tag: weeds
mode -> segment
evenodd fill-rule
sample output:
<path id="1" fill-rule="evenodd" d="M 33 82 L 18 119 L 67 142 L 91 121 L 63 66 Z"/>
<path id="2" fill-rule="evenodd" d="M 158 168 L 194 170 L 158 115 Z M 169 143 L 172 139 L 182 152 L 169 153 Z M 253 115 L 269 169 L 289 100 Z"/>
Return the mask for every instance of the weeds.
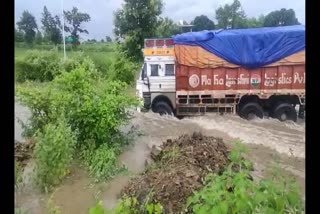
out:
<path id="1" fill-rule="evenodd" d="M 20 184 L 22 181 L 22 174 L 23 170 L 20 164 L 18 163 L 20 162 L 15 161 L 14 166 L 15 164 L 15 188 L 18 188 Z"/>
<path id="2" fill-rule="evenodd" d="M 105 210 L 103 207 L 102 201 L 99 201 L 94 207 L 90 208 L 89 213 L 90 214 L 161 214 L 163 213 L 163 209 L 160 203 L 145 203 L 140 205 L 138 201 L 135 197 L 131 197 L 123 196 L 118 202 L 116 208 L 110 211 Z"/>
<path id="3" fill-rule="evenodd" d="M 43 132 L 38 132 L 35 137 L 36 143 L 34 152 L 36 168 L 35 169 L 35 180 L 37 185 L 43 190 L 47 192 L 51 189 L 50 188 L 60 183 L 63 177 L 65 177 L 68 172 L 68 169 L 73 156 L 75 147 L 76 139 L 70 127 L 67 125 L 65 120 L 60 118 L 56 124 L 52 124 L 50 123 L 45 126 Z"/>
<path id="4" fill-rule="evenodd" d="M 40 82 L 53 80 L 54 77 L 61 73 L 61 58 L 56 50 L 45 51 L 31 50 L 26 55 L 23 59 L 17 59 L 15 64 L 16 68 L 15 70 L 16 80 L 19 82 L 23 82 L 27 80 L 40 81 Z"/>
<path id="5" fill-rule="evenodd" d="M 297 185 L 294 181 L 289 181 L 282 176 L 279 171 L 274 171 L 272 180 L 264 179 L 257 183 L 250 178 L 251 163 L 241 158 L 241 154 L 245 152 L 244 147 L 238 144 L 238 148 L 233 150 L 230 155 L 231 162 L 226 171 L 223 172 L 222 175 L 210 174 L 205 178 L 205 186 L 200 190 L 194 193 L 195 194 L 187 199 L 187 207 L 194 213 L 262 213 L 303 213 L 303 206 L 300 197 Z"/>
<path id="6" fill-rule="evenodd" d="M 91 176 L 95 177 L 97 181 L 108 179 L 122 171 L 126 170 L 126 168 L 117 166 L 117 158 L 120 152 L 120 148 L 115 147 L 111 147 L 106 144 L 101 145 L 97 147 L 95 147 L 93 143 L 91 146 L 86 146 L 81 148 L 81 152 L 80 155 L 85 164 L 88 169 Z"/>

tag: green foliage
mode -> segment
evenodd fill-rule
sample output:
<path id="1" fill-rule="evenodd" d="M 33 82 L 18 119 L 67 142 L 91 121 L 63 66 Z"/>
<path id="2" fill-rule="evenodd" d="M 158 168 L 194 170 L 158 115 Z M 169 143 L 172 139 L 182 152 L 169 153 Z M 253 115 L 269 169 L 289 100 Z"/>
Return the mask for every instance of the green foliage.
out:
<path id="1" fill-rule="evenodd" d="M 249 213 L 303 213 L 303 207 L 299 192 L 297 185 L 294 181 L 286 179 L 281 175 L 279 171 L 273 174 L 272 180 L 265 179 L 257 183 L 250 179 L 250 170 L 252 166 L 249 162 L 242 159 L 240 155 L 244 152 L 244 147 L 238 148 L 232 151 L 230 155 L 231 163 L 222 175 L 212 174 L 207 175 L 205 179 L 205 186 L 200 190 L 194 193 L 195 194 L 187 199 L 187 207 L 194 213 Z"/>
<path id="2" fill-rule="evenodd" d="M 228 28 L 234 29 L 237 28 L 243 28 L 244 23 L 244 19 L 246 18 L 245 12 L 242 10 L 240 1 L 238 0 L 234 0 L 232 4 L 226 4 L 222 7 L 221 5 L 216 11 L 216 20 L 217 18 L 219 28 L 227 29 Z"/>
<path id="3" fill-rule="evenodd" d="M 83 52 L 77 51 L 66 59 L 67 60 L 63 61 L 61 55 L 56 48 L 48 51 L 43 51 L 35 50 L 27 51 L 27 54 L 22 58 L 16 59 L 15 65 L 15 69 L 16 81 L 23 82 L 27 80 L 38 81 L 50 81 L 63 72 L 69 72 L 79 65 L 85 60 L 88 54 L 96 66 L 97 69 L 106 76 L 108 71 L 111 70 L 112 61 L 113 59 L 104 54 L 99 53 L 95 53 L 85 54 Z M 129 62 L 128 65 L 132 65 Z"/>
<path id="4" fill-rule="evenodd" d="M 20 164 L 18 164 L 20 163 L 16 161 L 14 162 L 15 170 L 15 187 L 19 186 L 19 185 L 22 181 L 22 174 L 23 170 Z"/>
<path id="5" fill-rule="evenodd" d="M 106 42 L 112 42 L 112 40 L 110 36 L 106 36 Z"/>
<path id="6" fill-rule="evenodd" d="M 73 39 L 72 44 L 75 47 L 79 45 L 80 44 L 79 39 L 79 33 L 84 33 L 88 34 L 88 31 L 80 27 L 83 22 L 89 22 L 90 20 L 90 15 L 86 13 L 79 12 L 78 8 L 77 7 L 73 7 L 71 11 L 64 11 L 64 15 L 66 19 L 66 21 L 69 25 L 70 26 L 65 26 L 65 30 L 66 32 L 70 32 Z"/>
<path id="7" fill-rule="evenodd" d="M 162 207 L 160 203 L 153 203 L 139 204 L 138 200 L 134 197 L 130 197 L 124 196 L 119 200 L 115 209 L 111 211 L 108 211 L 104 209 L 102 205 L 102 201 L 99 201 L 94 207 L 90 208 L 89 213 L 90 214 L 109 214 L 107 213 L 114 214 L 160 214 L 164 213 Z"/>
<path id="8" fill-rule="evenodd" d="M 41 22 L 42 22 L 44 33 L 45 31 L 45 37 L 49 39 L 52 43 L 56 45 L 61 43 L 62 41 L 61 23 L 59 17 L 57 16 L 53 17 L 49 11 L 48 10 L 46 6 L 44 6 Z"/>
<path id="9" fill-rule="evenodd" d="M 68 172 L 68 169 L 73 156 L 76 142 L 76 138 L 71 129 L 67 124 L 65 120 L 61 116 L 56 123 L 50 123 L 44 126 L 43 132 L 37 132 L 35 136 L 36 145 L 35 147 L 34 154 L 36 167 L 35 168 L 35 179 L 36 183 L 41 189 L 46 191 L 50 190 L 50 188 L 59 184 Z"/>
<path id="10" fill-rule="evenodd" d="M 162 10 L 163 4 L 161 0 L 125 0 L 122 8 L 117 10 L 114 14 L 114 23 L 115 27 L 114 32 L 117 37 L 125 40 L 122 46 L 122 50 L 126 52 L 130 58 L 137 60 L 142 58 L 142 54 L 141 49 L 143 47 L 144 39 L 146 38 L 155 36 L 155 33 L 157 25 L 157 17 L 161 14 Z"/>
<path id="11" fill-rule="evenodd" d="M 101 79 L 93 63 L 90 59 L 86 58 L 70 72 L 64 72 L 53 81 L 48 84 L 48 87 L 40 89 L 17 87 L 16 89 L 17 95 L 24 104 L 30 108 L 32 114 L 28 128 L 30 137 L 36 130 L 41 129 L 47 123 L 55 121 L 58 115 L 62 114 L 66 117 L 68 124 L 70 124 L 73 130 L 79 130 L 78 139 L 81 143 L 87 140 L 92 140 L 97 144 L 108 143 L 112 137 L 119 134 L 119 127 L 127 123 L 130 118 L 128 108 L 137 104 L 136 98 L 125 94 L 126 84 L 118 81 L 108 81 Z"/>
<path id="12" fill-rule="evenodd" d="M 164 18 L 160 17 L 158 21 L 157 27 L 156 30 L 156 35 L 154 35 L 158 38 L 169 38 L 174 35 L 181 33 L 181 30 L 178 25 L 173 22 L 174 21 L 167 17 Z"/>
<path id="13" fill-rule="evenodd" d="M 121 149 L 120 147 L 116 145 L 110 146 L 107 144 L 103 144 L 97 147 L 92 143 L 88 143 L 88 145 L 83 146 L 81 149 L 81 153 L 80 155 L 85 164 L 88 169 L 91 176 L 95 177 L 97 181 L 104 180 L 106 180 L 110 178 L 116 174 L 124 170 L 125 170 L 125 168 L 117 166 L 117 158 L 120 153 Z"/>
<path id="14" fill-rule="evenodd" d="M 110 74 L 109 75 L 111 76 L 109 76 L 111 80 L 118 80 L 123 82 L 129 85 L 133 84 L 135 80 L 135 76 L 137 72 L 138 68 L 138 64 L 128 61 L 128 59 L 125 53 L 121 52 L 118 51 L 113 62 Z"/>
<path id="15" fill-rule="evenodd" d="M 24 35 L 23 31 L 19 30 L 16 30 L 15 28 L 15 42 L 24 42 Z"/>
<path id="16" fill-rule="evenodd" d="M 37 31 L 37 33 L 35 37 L 35 43 L 37 44 L 41 44 L 43 40 L 43 39 L 42 35 L 40 31 Z"/>
<path id="17" fill-rule="evenodd" d="M 282 8 L 281 10 L 278 10 L 271 12 L 265 17 L 263 26 L 268 27 L 285 26 L 292 25 L 296 25 L 300 24 L 298 21 L 297 17 L 296 19 L 295 11 L 292 9 L 286 9 Z"/>
<path id="18" fill-rule="evenodd" d="M 99 201 L 95 206 L 89 209 L 89 214 L 105 214 L 107 213 L 105 209 L 103 208 L 102 201 Z"/>
<path id="19" fill-rule="evenodd" d="M 53 80 L 53 78 L 61 73 L 61 58 L 59 55 L 57 50 L 46 51 L 30 50 L 23 59 L 16 59 L 15 66 L 16 66 L 15 71 L 16 79 L 19 83 L 28 80 L 39 81 L 43 82 L 44 81 L 49 81 Z"/>
<path id="20" fill-rule="evenodd" d="M 199 16 L 195 17 L 195 18 L 192 23 L 194 25 L 193 30 L 194 31 L 210 30 L 214 30 L 215 29 L 215 25 L 213 21 L 208 18 L 207 16 L 203 15 Z"/>
<path id="21" fill-rule="evenodd" d="M 35 38 L 37 26 L 35 18 L 31 13 L 27 11 L 23 11 L 22 15 L 19 22 L 17 22 L 18 29 L 24 32 L 24 41 L 28 43 L 28 44 L 32 44 Z"/>

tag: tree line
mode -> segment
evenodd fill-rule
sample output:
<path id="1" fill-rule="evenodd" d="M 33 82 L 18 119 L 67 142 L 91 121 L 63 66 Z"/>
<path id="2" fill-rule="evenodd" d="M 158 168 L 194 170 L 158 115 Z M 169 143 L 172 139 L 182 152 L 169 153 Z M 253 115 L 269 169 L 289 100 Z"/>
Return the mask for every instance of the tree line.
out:
<path id="1" fill-rule="evenodd" d="M 62 43 L 63 36 L 63 30 L 69 34 L 70 42 L 72 45 L 76 46 L 80 43 L 79 41 L 80 37 L 79 34 L 84 33 L 88 34 L 87 30 L 81 27 L 82 23 L 90 21 L 90 14 L 80 12 L 77 7 L 73 7 L 71 11 L 63 11 L 65 20 L 64 30 L 59 16 L 51 14 L 48 10 L 46 6 L 44 6 L 41 20 L 42 28 L 38 27 L 35 17 L 28 11 L 26 9 L 22 14 L 19 21 L 16 23 L 18 28 L 19 29 L 15 29 L 15 42 L 25 42 L 29 44 L 35 43 L 50 42 L 56 45 Z"/>

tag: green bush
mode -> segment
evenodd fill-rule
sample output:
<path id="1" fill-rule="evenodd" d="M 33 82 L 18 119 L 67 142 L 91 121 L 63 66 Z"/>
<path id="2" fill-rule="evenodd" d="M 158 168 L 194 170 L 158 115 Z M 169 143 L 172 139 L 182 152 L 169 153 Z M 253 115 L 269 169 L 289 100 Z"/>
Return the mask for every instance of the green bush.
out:
<path id="1" fill-rule="evenodd" d="M 61 73 L 61 58 L 57 50 L 43 51 L 31 50 L 27 52 L 25 57 L 21 59 L 16 59 L 15 66 L 15 70 L 16 80 L 19 82 L 23 82 L 27 80 L 38 81 L 49 81 L 53 80 L 53 78 Z"/>
<path id="2" fill-rule="evenodd" d="M 109 77 L 113 80 L 118 80 L 124 82 L 129 85 L 131 85 L 134 83 L 136 74 L 139 66 L 137 63 L 134 63 L 128 60 L 128 57 L 123 52 L 117 51 L 114 62 L 112 66 L 111 72 Z"/>
<path id="3" fill-rule="evenodd" d="M 107 144 L 103 144 L 99 146 L 94 146 L 94 144 L 90 144 L 81 148 L 81 157 L 89 171 L 90 175 L 95 177 L 97 181 L 104 180 L 106 180 L 110 178 L 119 172 L 125 169 L 125 168 L 117 166 L 117 158 L 120 153 L 121 150 L 115 146 L 108 146 Z"/>
<path id="4" fill-rule="evenodd" d="M 98 71 L 100 72 L 106 77 L 108 76 L 112 66 L 114 59 L 115 58 L 109 55 L 110 54 L 106 54 L 99 52 L 86 52 L 86 56 L 87 55 L 91 58 L 95 65 Z"/>
<path id="5" fill-rule="evenodd" d="M 51 187 L 55 186 L 61 182 L 61 181 L 68 172 L 71 161 L 73 156 L 76 143 L 76 138 L 71 129 L 67 124 L 64 119 L 60 118 L 56 123 L 50 123 L 45 126 L 43 132 L 37 132 L 35 138 L 35 148 L 34 152 L 35 164 L 35 180 L 37 185 L 43 190 L 48 191 Z"/>
<path id="6" fill-rule="evenodd" d="M 224 171 L 222 175 L 210 174 L 205 178 L 205 186 L 200 190 L 194 193 L 195 194 L 187 199 L 187 207 L 194 213 L 212 213 L 231 214 L 272 213 L 278 214 L 287 213 L 303 213 L 303 206 L 297 185 L 294 181 L 287 179 L 279 173 L 275 173 L 272 180 L 264 179 L 258 183 L 250 179 L 250 167 L 248 167 L 248 162 L 241 159 L 241 152 L 235 150 L 230 154 L 231 163 L 226 171 Z"/>

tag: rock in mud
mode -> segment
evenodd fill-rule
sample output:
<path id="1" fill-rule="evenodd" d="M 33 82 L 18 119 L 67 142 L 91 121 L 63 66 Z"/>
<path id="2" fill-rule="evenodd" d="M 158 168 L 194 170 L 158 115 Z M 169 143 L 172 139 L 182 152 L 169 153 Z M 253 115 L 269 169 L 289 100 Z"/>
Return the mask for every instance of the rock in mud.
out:
<path id="1" fill-rule="evenodd" d="M 187 198 L 192 195 L 193 191 L 200 189 L 203 185 L 202 180 L 209 172 L 214 172 L 219 173 L 225 169 L 229 162 L 228 156 L 229 151 L 222 139 L 213 137 L 204 136 L 200 133 L 195 132 L 191 135 L 183 135 L 176 139 L 169 139 L 161 145 L 161 150 L 154 148 L 151 153 L 152 158 L 155 162 L 148 166 L 144 173 L 130 182 L 121 193 L 132 197 L 136 197 L 141 204 L 147 199 L 159 202 L 164 207 L 165 213 L 180 213 L 184 211 Z"/>

